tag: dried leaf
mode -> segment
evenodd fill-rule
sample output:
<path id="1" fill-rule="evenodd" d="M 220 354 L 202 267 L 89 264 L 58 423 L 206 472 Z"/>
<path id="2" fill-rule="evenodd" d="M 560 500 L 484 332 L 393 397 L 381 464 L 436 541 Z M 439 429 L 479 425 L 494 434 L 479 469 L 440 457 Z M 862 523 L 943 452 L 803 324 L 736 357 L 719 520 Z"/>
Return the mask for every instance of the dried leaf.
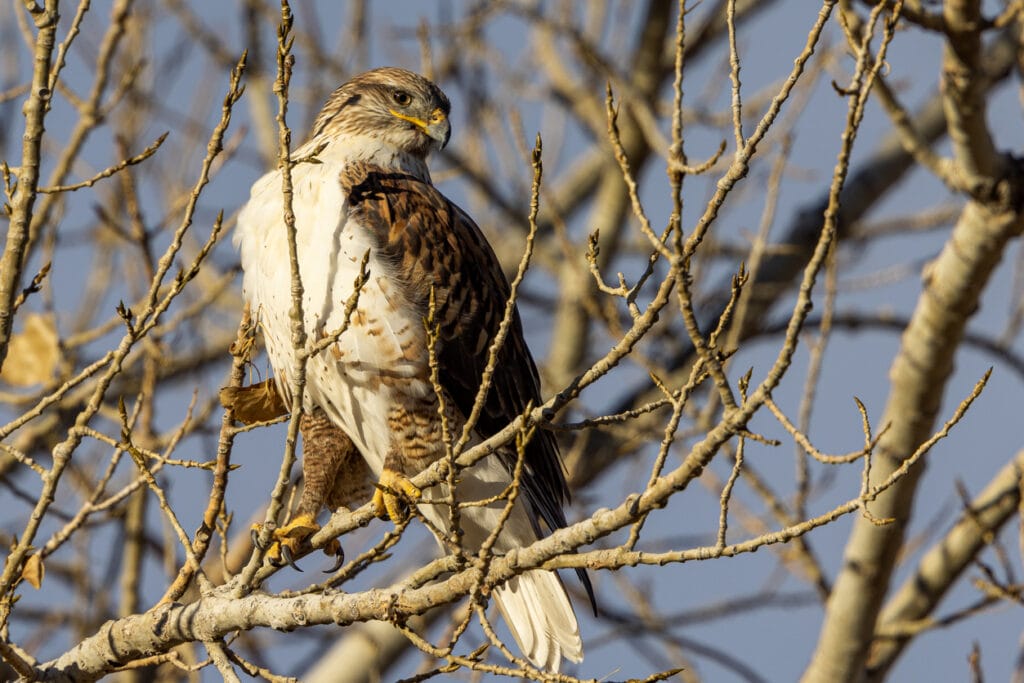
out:
<path id="1" fill-rule="evenodd" d="M 272 380 L 266 380 L 257 384 L 246 387 L 226 387 L 222 388 L 219 395 L 220 401 L 223 407 L 232 409 L 235 420 L 247 425 L 277 418 L 287 414 L 288 408 L 278 393 Z"/>
<path id="2" fill-rule="evenodd" d="M 7 358 L 0 373 L 0 379 L 13 386 L 27 387 L 43 383 L 51 379 L 57 366 L 59 358 L 58 340 L 56 330 L 51 318 L 40 314 L 32 313 L 25 316 L 22 332 L 13 335 L 9 344 Z"/>
<path id="3" fill-rule="evenodd" d="M 21 577 L 37 590 L 39 590 L 45 574 L 45 570 L 40 553 L 33 553 L 26 561 L 23 567 Z"/>

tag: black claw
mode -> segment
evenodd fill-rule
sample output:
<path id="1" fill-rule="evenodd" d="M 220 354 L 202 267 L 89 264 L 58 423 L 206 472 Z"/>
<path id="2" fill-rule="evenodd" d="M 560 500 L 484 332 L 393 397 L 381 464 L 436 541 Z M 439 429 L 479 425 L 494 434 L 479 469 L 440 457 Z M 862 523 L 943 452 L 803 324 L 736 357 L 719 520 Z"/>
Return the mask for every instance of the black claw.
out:
<path id="1" fill-rule="evenodd" d="M 284 561 L 290 566 L 294 569 L 300 572 L 304 571 L 296 564 L 292 555 L 291 549 L 287 545 L 281 544 L 281 556 Z"/>
<path id="2" fill-rule="evenodd" d="M 253 545 L 257 548 L 265 551 L 266 547 L 260 544 L 259 537 L 260 534 L 256 528 L 251 528 L 250 534 Z"/>
<path id="3" fill-rule="evenodd" d="M 331 574 L 337 571 L 341 568 L 345 560 L 344 550 L 339 548 L 336 561 L 334 565 L 330 568 L 322 571 L 325 573 Z"/>

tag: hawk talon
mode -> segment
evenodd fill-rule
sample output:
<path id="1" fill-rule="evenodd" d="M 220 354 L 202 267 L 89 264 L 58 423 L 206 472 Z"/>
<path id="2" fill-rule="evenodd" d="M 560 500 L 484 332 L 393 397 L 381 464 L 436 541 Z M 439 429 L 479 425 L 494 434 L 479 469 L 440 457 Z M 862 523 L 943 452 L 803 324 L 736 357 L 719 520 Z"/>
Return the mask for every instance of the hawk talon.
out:
<path id="1" fill-rule="evenodd" d="M 300 572 L 304 571 L 295 562 L 296 558 L 306 553 L 310 548 L 308 539 L 321 529 L 312 514 L 306 513 L 301 513 L 284 526 L 273 530 L 269 543 L 264 546 L 259 544 L 259 537 L 262 527 L 258 524 L 253 525 L 251 532 L 255 545 L 266 553 L 266 558 L 272 566 L 277 567 L 288 565 Z M 329 554 L 337 554 L 340 550 L 340 545 L 335 538 L 323 550 Z"/>
<path id="2" fill-rule="evenodd" d="M 422 495 L 421 491 L 404 475 L 391 469 L 385 468 L 381 473 L 379 481 L 374 485 L 376 490 L 373 497 L 373 503 L 377 517 L 384 519 L 389 519 L 397 525 L 404 521 L 408 515 L 408 504 L 419 499 Z"/>
<path id="3" fill-rule="evenodd" d="M 330 568 L 322 571 L 327 574 L 332 574 L 338 571 L 343 565 L 345 561 L 345 557 L 344 553 L 339 544 L 338 551 L 336 555 L 337 559 L 334 565 Z"/>
<path id="4" fill-rule="evenodd" d="M 284 563 L 301 573 L 305 572 L 296 563 L 289 545 L 282 543 L 280 547 L 281 559 L 283 559 Z"/>

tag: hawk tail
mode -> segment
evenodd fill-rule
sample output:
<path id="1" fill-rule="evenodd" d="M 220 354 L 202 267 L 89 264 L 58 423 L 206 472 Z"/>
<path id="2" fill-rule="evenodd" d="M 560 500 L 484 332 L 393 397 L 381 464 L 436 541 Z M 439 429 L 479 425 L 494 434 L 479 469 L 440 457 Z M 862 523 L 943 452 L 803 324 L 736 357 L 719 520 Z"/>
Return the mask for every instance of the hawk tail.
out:
<path id="1" fill-rule="evenodd" d="M 584 655 L 576 617 L 564 587 L 555 572 L 532 570 L 513 578 L 495 589 L 494 596 L 498 606 L 519 648 L 533 664 L 545 670 L 558 673 L 562 657 L 579 663 Z"/>

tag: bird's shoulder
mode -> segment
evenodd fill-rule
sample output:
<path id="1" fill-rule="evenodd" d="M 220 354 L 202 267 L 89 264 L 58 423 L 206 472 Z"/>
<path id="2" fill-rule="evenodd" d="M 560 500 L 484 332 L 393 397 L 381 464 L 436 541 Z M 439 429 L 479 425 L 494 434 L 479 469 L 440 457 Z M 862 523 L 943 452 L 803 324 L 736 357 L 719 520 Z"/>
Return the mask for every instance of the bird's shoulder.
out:
<path id="1" fill-rule="evenodd" d="M 395 278 L 404 283 L 408 296 L 425 308 L 433 296 L 435 317 L 445 338 L 461 337 L 471 329 L 493 330 L 501 318 L 510 289 L 499 262 L 481 230 L 471 218 L 426 179 L 371 164 L 356 162 L 345 166 L 341 174 L 341 185 L 350 217 L 373 235 L 379 256 L 389 265 Z"/>

